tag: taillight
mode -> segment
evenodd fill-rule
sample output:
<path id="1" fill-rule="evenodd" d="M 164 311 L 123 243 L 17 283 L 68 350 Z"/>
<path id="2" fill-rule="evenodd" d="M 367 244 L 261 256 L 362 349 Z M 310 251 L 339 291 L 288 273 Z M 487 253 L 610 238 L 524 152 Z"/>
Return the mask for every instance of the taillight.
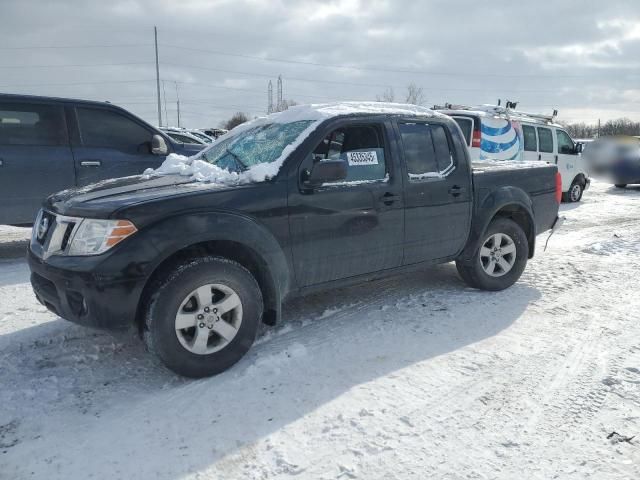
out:
<path id="1" fill-rule="evenodd" d="M 558 204 L 560 204 L 562 200 L 562 180 L 560 172 L 557 172 L 556 175 L 556 193 L 555 191 L 556 196 L 556 200 Z"/>
<path id="2" fill-rule="evenodd" d="M 481 133 L 480 129 L 474 129 L 472 137 L 472 142 L 471 146 L 474 147 L 478 147 L 478 149 L 481 145 Z"/>

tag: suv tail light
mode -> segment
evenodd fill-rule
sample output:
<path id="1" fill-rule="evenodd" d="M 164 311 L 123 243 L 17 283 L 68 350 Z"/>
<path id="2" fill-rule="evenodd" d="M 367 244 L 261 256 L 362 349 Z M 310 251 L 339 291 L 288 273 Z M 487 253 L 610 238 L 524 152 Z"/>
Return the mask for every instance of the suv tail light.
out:
<path id="1" fill-rule="evenodd" d="M 555 191 L 557 203 L 560 204 L 562 200 L 562 180 L 560 172 L 557 172 L 556 175 L 556 191 Z"/>
<path id="2" fill-rule="evenodd" d="M 472 136 L 472 142 L 471 146 L 474 147 L 480 147 L 481 145 L 481 132 L 479 128 L 474 128 Z"/>

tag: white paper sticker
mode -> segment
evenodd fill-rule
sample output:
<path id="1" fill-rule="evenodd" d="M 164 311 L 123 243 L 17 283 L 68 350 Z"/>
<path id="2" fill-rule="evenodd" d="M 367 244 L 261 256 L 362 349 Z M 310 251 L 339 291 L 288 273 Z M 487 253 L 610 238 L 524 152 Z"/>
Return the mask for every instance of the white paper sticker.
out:
<path id="1" fill-rule="evenodd" d="M 362 152 L 346 152 L 348 163 L 351 166 L 374 165 L 378 165 L 377 151 L 366 151 Z"/>

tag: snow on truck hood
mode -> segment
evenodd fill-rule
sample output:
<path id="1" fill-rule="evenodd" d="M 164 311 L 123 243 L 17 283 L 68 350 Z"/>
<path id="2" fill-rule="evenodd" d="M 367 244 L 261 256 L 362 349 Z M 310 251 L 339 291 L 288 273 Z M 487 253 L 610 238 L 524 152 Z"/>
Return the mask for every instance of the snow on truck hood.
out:
<path id="1" fill-rule="evenodd" d="M 263 182 L 277 175 L 285 159 L 324 121 L 333 117 L 363 114 L 388 114 L 429 117 L 444 116 L 425 107 L 406 104 L 378 102 L 340 102 L 336 103 L 317 104 L 293 106 L 285 111 L 258 118 L 240 125 L 219 138 L 208 148 L 191 157 L 175 154 L 170 154 L 158 169 L 148 169 L 143 173 L 146 178 L 167 175 L 181 175 L 195 181 L 227 186 Z M 271 124 L 284 124 L 310 120 L 310 125 L 298 135 L 293 142 L 289 143 L 275 161 L 259 163 L 240 173 L 221 168 L 201 159 L 206 151 L 223 141 L 230 139 L 256 127 Z"/>

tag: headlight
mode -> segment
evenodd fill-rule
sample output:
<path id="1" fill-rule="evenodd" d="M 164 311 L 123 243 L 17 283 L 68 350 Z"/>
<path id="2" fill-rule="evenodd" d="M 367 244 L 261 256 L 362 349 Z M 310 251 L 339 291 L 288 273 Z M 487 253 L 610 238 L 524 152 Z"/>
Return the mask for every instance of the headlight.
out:
<path id="1" fill-rule="evenodd" d="M 97 255 L 103 253 L 123 240 L 135 233 L 137 229 L 133 223 L 127 220 L 109 220 L 83 219 L 77 228 L 70 242 L 67 255 L 78 256 Z"/>

